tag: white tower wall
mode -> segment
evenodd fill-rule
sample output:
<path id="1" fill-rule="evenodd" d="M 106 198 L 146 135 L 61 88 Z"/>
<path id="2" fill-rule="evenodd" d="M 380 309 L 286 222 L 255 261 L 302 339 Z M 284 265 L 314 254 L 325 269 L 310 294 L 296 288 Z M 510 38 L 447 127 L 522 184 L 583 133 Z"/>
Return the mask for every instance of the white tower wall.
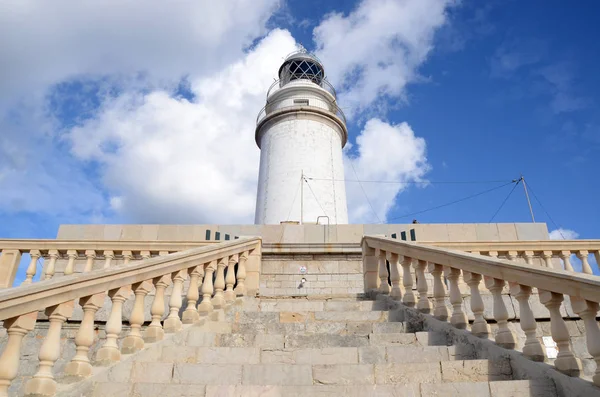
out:
<path id="1" fill-rule="evenodd" d="M 313 83 L 299 80 L 289 83 L 269 96 L 264 122 L 259 121 L 256 137 L 261 153 L 255 224 L 278 224 L 283 221 L 302 221 L 306 223 L 316 223 L 319 216 L 328 216 L 330 224 L 347 224 L 348 220 L 342 151 L 346 138 L 346 132 L 342 121 L 336 115 L 335 99 L 330 93 Z M 303 173 L 306 179 L 301 187 L 301 177 Z M 327 223 L 327 219 L 320 219 L 319 223 Z"/>

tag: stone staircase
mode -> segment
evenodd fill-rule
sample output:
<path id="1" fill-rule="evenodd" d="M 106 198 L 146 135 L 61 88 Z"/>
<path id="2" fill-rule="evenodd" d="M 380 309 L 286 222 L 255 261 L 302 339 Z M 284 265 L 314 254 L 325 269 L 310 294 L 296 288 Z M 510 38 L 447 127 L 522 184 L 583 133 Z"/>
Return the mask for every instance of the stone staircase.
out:
<path id="1" fill-rule="evenodd" d="M 484 358 L 485 354 L 449 345 L 446 334 L 416 329 L 404 319 L 404 311 L 396 309 L 386 300 L 354 300 L 241 298 L 228 308 L 215 311 L 207 317 L 158 343 L 150 344 L 138 354 L 123 355 L 121 362 L 107 368 L 95 368 L 95 373 L 91 378 L 73 385 L 60 384 L 57 395 L 66 396 L 298 396 L 455 396 L 467 394 L 475 396 L 557 396 L 552 380 L 516 380 L 509 358 L 489 360 Z"/>

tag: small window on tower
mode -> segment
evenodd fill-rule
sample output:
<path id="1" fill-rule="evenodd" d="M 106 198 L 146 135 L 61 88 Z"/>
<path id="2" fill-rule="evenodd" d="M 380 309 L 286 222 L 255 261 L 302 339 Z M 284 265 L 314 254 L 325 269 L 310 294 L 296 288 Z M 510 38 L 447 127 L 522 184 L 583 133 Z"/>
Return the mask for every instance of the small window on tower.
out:
<path id="1" fill-rule="evenodd" d="M 294 99 L 294 104 L 297 105 L 309 105 L 309 100 L 307 99 Z"/>

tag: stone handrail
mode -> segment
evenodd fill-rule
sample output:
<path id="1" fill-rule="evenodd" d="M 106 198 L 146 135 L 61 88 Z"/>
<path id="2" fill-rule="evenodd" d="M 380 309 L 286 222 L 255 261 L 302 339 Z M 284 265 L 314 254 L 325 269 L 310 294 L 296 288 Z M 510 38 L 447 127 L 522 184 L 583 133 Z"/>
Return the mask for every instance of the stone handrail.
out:
<path id="1" fill-rule="evenodd" d="M 148 259 L 126 265 L 56 278 L 31 285 L 8 289 L 0 292 L 0 319 L 7 330 L 8 341 L 0 359 L 0 396 L 7 396 L 7 390 L 18 371 L 21 343 L 24 336 L 34 328 L 39 310 L 44 310 L 49 319 L 49 329 L 39 351 L 39 367 L 37 372 L 25 385 L 24 394 L 29 396 L 38 395 L 53 396 L 58 386 L 51 371 L 60 354 L 60 342 L 62 325 L 72 316 L 76 299 L 83 310 L 83 316 L 75 339 L 76 355 L 65 368 L 65 377 L 76 380 L 86 378 L 92 374 L 92 366 L 88 353 L 94 341 L 94 320 L 96 312 L 102 307 L 106 294 L 111 299 L 112 305 L 106 328 L 106 340 L 95 356 L 94 363 L 101 366 L 120 361 L 121 353 L 133 353 L 142 349 L 145 342 L 155 342 L 163 339 L 164 334 L 179 331 L 184 323 L 193 323 L 216 308 L 221 308 L 235 300 L 237 296 L 257 293 L 260 267 L 261 238 L 244 238 Z M 118 337 L 122 330 L 122 306 L 132 293 L 136 296 L 129 321 L 131 329 L 118 348 Z M 145 318 L 144 299 L 155 288 L 154 298 L 150 312 L 152 320 L 142 335 L 141 328 Z M 161 324 L 165 309 L 165 290 L 171 283 L 173 287 L 169 302 L 169 314 Z M 189 276 L 189 286 L 186 293 L 187 305 L 180 318 L 179 312 L 182 307 L 184 282 Z M 196 307 L 201 292 L 202 302 Z M 217 274 L 213 284 L 213 273 Z"/>
<path id="2" fill-rule="evenodd" d="M 65 276 L 74 273 L 76 261 L 81 259 L 86 261 L 83 271 L 88 272 L 92 270 L 95 262 L 100 258 L 104 259 L 103 267 L 108 268 L 117 260 L 122 260 L 123 264 L 127 264 L 132 260 L 146 259 L 155 256 L 219 243 L 219 241 L 184 242 L 178 241 L 143 241 L 75 240 L 35 239 L 0 239 L 0 289 L 12 286 L 21 259 L 21 255 L 26 253 L 30 255 L 30 262 L 22 285 L 27 285 L 32 283 L 37 271 L 37 263 L 40 258 L 48 258 L 48 264 L 42 279 L 49 279 L 54 277 L 56 262 L 61 259 L 69 260 L 64 270 Z"/>
<path id="3" fill-rule="evenodd" d="M 461 274 L 471 291 L 470 301 L 475 320 L 471 325 L 471 332 L 480 337 L 487 338 L 491 335 L 490 328 L 484 317 L 484 305 L 479 289 L 482 277 L 493 298 L 493 316 L 498 325 L 498 331 L 494 341 L 500 346 L 511 349 L 516 347 L 516 338 L 508 326 L 508 313 L 501 292 L 508 281 L 512 293 L 520 304 L 520 325 L 526 336 L 523 354 L 534 361 L 545 361 L 545 352 L 536 336 L 536 324 L 529 300 L 533 287 L 538 289 L 541 303 L 550 311 L 551 334 L 558 347 L 558 356 L 553 364 L 558 370 L 569 375 L 579 375 L 582 369 L 580 360 L 573 355 L 568 330 L 559 310 L 565 295 L 569 295 L 573 311 L 581 317 L 585 325 L 587 348 L 598 366 L 592 381 L 600 387 L 600 329 L 596 320 L 600 299 L 600 277 L 586 274 L 575 274 L 568 271 L 529 265 L 507 260 L 456 251 L 445 248 L 428 246 L 381 237 L 366 237 L 362 239 L 365 291 L 386 294 L 408 306 L 424 313 L 431 313 L 438 319 L 444 321 L 450 320 L 451 325 L 464 330 L 469 326 L 458 284 Z M 429 289 L 425 276 L 426 269 L 433 275 L 433 307 L 428 297 Z M 411 275 L 411 265 L 415 268 L 418 297 L 413 294 L 413 279 Z M 446 305 L 447 296 L 452 306 L 451 315 Z M 444 275 L 449 289 L 447 295 Z"/>
<path id="4" fill-rule="evenodd" d="M 600 264 L 600 240 L 539 240 L 535 241 L 502 241 L 492 242 L 488 241 L 474 242 L 420 242 L 424 244 L 430 245 L 468 252 L 486 254 L 492 254 L 489 256 L 500 256 L 512 260 L 522 259 L 526 263 L 532 265 L 534 258 L 540 258 L 542 263 L 547 267 L 555 267 L 552 262 L 553 258 L 560 258 L 562 266 L 560 268 L 570 271 L 574 271 L 571 261 L 571 256 L 574 255 L 578 257 L 582 264 L 582 272 L 588 274 L 593 274 L 591 266 L 589 262 L 589 256 L 594 255 L 596 263 Z"/>

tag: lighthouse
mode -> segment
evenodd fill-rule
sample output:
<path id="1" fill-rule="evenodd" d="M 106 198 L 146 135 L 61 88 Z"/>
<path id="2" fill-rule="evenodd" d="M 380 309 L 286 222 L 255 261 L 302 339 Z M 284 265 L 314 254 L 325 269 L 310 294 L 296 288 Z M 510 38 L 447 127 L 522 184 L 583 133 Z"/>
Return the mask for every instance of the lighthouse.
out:
<path id="1" fill-rule="evenodd" d="M 308 224 L 348 224 L 348 218 L 342 150 L 348 140 L 345 116 L 337 104 L 336 92 L 326 78 L 324 66 L 316 56 L 301 50 L 287 56 L 279 69 L 278 78 L 268 90 L 265 107 L 259 112 L 255 133 L 256 142 L 261 151 L 255 219 L 255 224 L 277 224 L 288 221 L 295 221 Z"/>

